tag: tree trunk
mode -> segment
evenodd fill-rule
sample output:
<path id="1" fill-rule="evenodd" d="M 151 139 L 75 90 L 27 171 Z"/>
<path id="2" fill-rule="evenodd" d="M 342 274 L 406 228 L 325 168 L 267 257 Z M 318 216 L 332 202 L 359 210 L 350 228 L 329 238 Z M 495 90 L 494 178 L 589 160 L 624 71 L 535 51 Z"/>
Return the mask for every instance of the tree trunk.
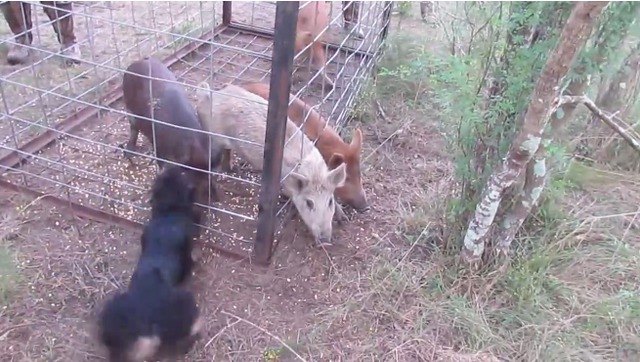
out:
<path id="1" fill-rule="evenodd" d="M 536 83 L 529 105 L 526 112 L 521 130 L 514 140 L 503 164 L 494 171 L 487 183 L 464 238 L 464 243 L 461 253 L 462 260 L 472 267 L 479 266 L 485 247 L 486 238 L 490 227 L 493 223 L 496 212 L 500 204 L 504 191 L 513 184 L 539 147 L 541 142 L 543 130 L 557 109 L 557 100 L 560 82 L 567 74 L 579 51 L 584 45 L 592 30 L 595 19 L 609 2 L 580 2 L 575 4 L 557 43 Z"/>
<path id="2" fill-rule="evenodd" d="M 615 44 L 621 44 L 626 37 L 630 26 L 634 20 L 640 9 L 640 5 L 632 3 L 630 4 L 620 4 L 618 10 L 619 14 L 612 14 L 609 20 L 613 22 L 619 22 L 620 31 L 613 30 L 605 24 L 602 25 L 596 37 L 594 48 L 596 48 L 592 56 L 582 59 L 576 67 L 575 72 L 579 77 L 572 80 L 567 87 L 564 94 L 571 96 L 582 96 L 587 88 L 592 75 L 598 73 L 600 68 L 606 61 L 608 49 L 616 48 Z M 562 106 L 562 118 L 558 118 L 560 112 L 553 115 L 551 121 L 551 125 L 555 132 L 558 130 L 572 118 L 578 104 L 569 103 Z"/>
<path id="3" fill-rule="evenodd" d="M 511 244 L 524 221 L 528 216 L 533 208 L 538 202 L 546 183 L 548 172 L 546 161 L 546 148 L 551 140 L 545 136 L 533 157 L 528 163 L 526 167 L 524 186 L 520 191 L 514 204 L 504 215 L 495 244 L 495 251 L 497 256 L 502 257 L 508 256 Z"/>

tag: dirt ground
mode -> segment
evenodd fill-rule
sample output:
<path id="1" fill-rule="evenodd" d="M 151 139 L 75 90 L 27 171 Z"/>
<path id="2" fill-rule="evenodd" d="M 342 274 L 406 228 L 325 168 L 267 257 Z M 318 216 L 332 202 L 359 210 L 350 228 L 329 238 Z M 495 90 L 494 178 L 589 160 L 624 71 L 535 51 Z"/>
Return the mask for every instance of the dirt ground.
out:
<path id="1" fill-rule="evenodd" d="M 288 223 L 286 236 L 279 247 L 270 267 L 257 267 L 219 257 L 206 248 L 192 281 L 207 326 L 203 338 L 185 360 L 192 361 L 286 361 L 290 360 L 355 361 L 387 359 L 420 361 L 423 357 L 410 350 L 395 349 L 392 356 L 383 357 L 393 345 L 401 346 L 403 336 L 394 336 L 394 322 L 385 317 L 371 319 L 358 317 L 368 298 L 359 287 L 368 287 L 371 262 L 383 253 L 399 254 L 408 246 L 398 231 L 403 208 L 419 198 L 411 189 L 436 194 L 445 187 L 449 168 L 442 153 L 442 141 L 433 127 L 408 126 L 406 121 L 412 114 L 398 114 L 381 121 L 366 118 L 361 125 L 366 140 L 363 152 L 365 185 L 373 209 L 364 215 L 351 214 L 352 222 L 334 232 L 338 245 L 324 251 L 312 248 L 305 228 L 297 218 Z M 0 309 L 0 361 L 95 361 L 104 359 L 104 352 L 95 343 L 92 333 L 95 313 L 110 294 L 127 285 L 139 251 L 139 234 L 113 226 L 86 221 L 42 202 L 0 190 L 3 221 L 1 238 L 17 261 L 16 282 Z M 100 79 L 108 89 L 113 86 L 116 72 L 85 65 L 63 70 L 51 55 L 36 55 L 34 65 L 21 71 L 3 65 L 2 74 L 18 83 L 35 76 L 42 82 L 37 88 L 51 88 L 54 79 L 74 79 L 57 92 L 89 102 L 100 95 L 88 94 L 84 98 L 77 95 Z M 37 123 L 52 124 L 33 103 L 17 101 L 35 96 L 10 92 L 21 96 L 10 107 L 14 117 L 39 121 L 22 135 L 37 133 Z M 121 49 L 129 45 L 133 49 L 110 62 L 115 69 L 131 58 L 157 46 L 150 37 L 145 45 L 132 46 L 146 31 L 139 29 L 132 34 L 119 35 Z M 116 128 L 127 127 L 107 117 L 100 120 L 105 126 L 89 130 L 115 144 L 122 138 Z M 64 105 L 67 100 L 52 96 L 39 102 L 59 118 L 72 111 L 76 103 Z M 119 3 L 111 3 L 111 10 L 104 4 L 96 10 L 100 16 L 121 19 L 132 10 Z M 39 46 L 53 51 L 58 45 L 44 29 Z M 96 21 L 90 30 L 107 35 L 114 26 Z M 383 336 L 384 345 L 370 345 L 372 340 L 364 337 L 373 334 Z M 95 53 L 102 65 L 109 63 L 106 49 Z M 86 154 L 118 157 L 102 150 L 81 150 Z M 90 28 L 81 17 L 77 23 L 77 29 Z M 99 193 L 92 196 L 96 203 L 104 202 Z M 162 12 L 145 5 L 148 14 Z M 189 4 L 177 6 L 188 15 Z M 110 174 L 94 165 L 95 173 Z M 82 151 L 67 144 L 68 152 Z M 36 9 L 40 22 L 45 17 Z"/>

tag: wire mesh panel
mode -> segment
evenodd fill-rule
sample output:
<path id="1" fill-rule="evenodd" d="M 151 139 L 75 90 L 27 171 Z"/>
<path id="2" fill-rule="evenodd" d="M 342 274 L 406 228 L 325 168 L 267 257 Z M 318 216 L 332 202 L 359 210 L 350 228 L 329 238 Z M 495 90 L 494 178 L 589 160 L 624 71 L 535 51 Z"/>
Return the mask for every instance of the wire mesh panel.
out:
<path id="1" fill-rule="evenodd" d="M 291 81 L 291 92 L 294 96 L 290 101 L 289 117 L 294 118 L 298 106 L 293 106 L 294 98 L 302 101 L 306 109 L 297 124 L 314 128 L 319 125 L 317 117 L 312 123 L 308 109 L 315 110 L 321 119 L 338 131 L 344 127 L 350 116 L 349 112 L 359 92 L 372 73 L 373 68 L 382 51 L 383 41 L 388 30 L 392 2 L 359 2 L 353 1 L 331 2 L 306 2 L 299 2 L 298 18 L 290 20 L 296 22 L 295 67 Z M 233 3 L 228 20 L 233 28 L 238 30 L 245 36 L 256 35 L 266 40 L 274 33 L 272 18 L 275 7 L 274 2 L 255 2 L 251 3 Z M 349 182 L 356 187 L 342 193 L 359 194 L 348 204 L 352 206 L 367 207 L 361 184 L 357 187 L 359 176 Z M 260 87 L 249 86 L 264 97 L 269 97 Z M 313 142 L 319 142 L 318 138 L 307 132 L 307 136 L 311 137 Z M 350 135 L 345 135 L 346 146 L 351 142 Z M 357 164 L 349 172 L 359 173 Z M 325 157 L 330 167 L 331 162 Z M 325 139 L 325 151 L 327 143 Z"/>
<path id="2" fill-rule="evenodd" d="M 22 42 L 3 22 L 3 47 L 9 51 L 18 43 L 29 48 L 29 57 L 21 64 L 3 64 L 0 88 L 3 100 L 2 120 L 0 126 L 2 156 L 6 156 L 3 166 L 8 167 L 2 175 L 6 180 L 83 205 L 106 211 L 130 220 L 141 222 L 147 218 L 149 190 L 156 168 L 150 143 L 142 137 L 138 140 L 138 154 L 131 165 L 125 158 L 119 146 L 127 141 L 129 133 L 129 114 L 121 100 L 114 101 L 114 91 L 121 86 L 124 71 L 131 63 L 146 56 L 164 59 L 187 45 L 213 56 L 217 55 L 209 43 L 198 38 L 204 33 L 213 33 L 222 20 L 222 4 L 205 2 L 140 2 L 74 3 L 70 10 L 76 42 L 81 54 L 81 63 L 74 65 L 66 64 L 51 21 L 43 11 L 54 4 L 29 3 L 31 9 L 33 42 Z M 213 63 L 201 64 L 196 55 L 186 61 L 174 56 L 166 61 L 193 103 L 196 90 L 189 84 L 200 76 L 203 80 L 222 70 Z M 38 150 L 23 146 L 35 145 L 29 141 L 48 132 L 57 140 L 51 147 Z M 241 210 L 217 210 L 218 217 L 211 224 L 224 223 L 224 215 L 248 214 Z M 232 227 L 204 238 L 216 241 L 225 237 L 225 231 L 229 232 L 229 239 L 235 240 Z M 28 157 L 28 162 L 18 168 L 17 160 Z M 226 72 L 235 76 L 235 69 L 229 68 Z"/>
<path id="3" fill-rule="evenodd" d="M 310 106 L 320 111 L 330 124 L 339 130 L 344 126 L 348 118 L 348 110 L 353 104 L 355 98 L 370 74 L 381 51 L 390 15 L 391 2 L 375 1 L 368 2 L 356 1 L 339 1 L 323 2 L 323 9 L 316 9 L 318 2 L 300 1 L 300 15 L 306 8 L 313 17 L 325 10 L 328 14 L 328 23 L 326 27 L 317 27 L 313 32 L 313 37 L 325 44 L 326 63 L 314 68 L 308 53 L 311 46 L 300 47 L 295 56 L 296 69 L 293 74 L 292 93 Z M 234 28 L 244 30 L 245 34 L 257 34 L 266 40 L 273 32 L 273 17 L 276 1 L 258 1 L 256 2 L 233 2 L 231 24 Z M 329 78 L 334 84 L 333 89 L 329 88 L 320 73 L 325 69 Z M 318 18 L 312 18 L 313 23 Z"/>
<path id="4" fill-rule="evenodd" d="M 132 163 L 125 158 L 121 147 L 129 138 L 131 114 L 122 101 L 121 85 L 125 70 L 134 61 L 150 56 L 160 60 L 171 70 L 186 93 L 191 105 L 195 107 L 198 84 L 206 81 L 215 92 L 228 83 L 268 82 L 271 72 L 275 2 L 72 2 L 8 2 L 1 5 L 6 22 L 0 22 L 1 43 L 0 94 L 2 98 L 0 128 L 0 160 L 3 181 L 65 200 L 71 205 L 83 205 L 130 221 L 143 222 L 148 216 L 149 189 L 157 170 L 154 159 L 154 149 L 148 139 L 140 137 Z M 310 78 L 300 52 L 295 61 L 301 66 L 293 73 L 292 92 L 312 106 L 320 106 L 324 117 L 341 126 L 347 118 L 347 110 L 371 68 L 380 49 L 387 19 L 382 15 L 390 4 L 381 2 L 362 2 L 359 9 L 358 26 L 344 32 L 342 4 L 335 2 L 330 7 L 330 25 L 322 32 L 333 45 L 324 45 L 327 50 L 326 69 L 335 86 L 327 91 L 319 75 Z M 228 249 L 249 251 L 255 238 L 260 172 L 242 165 L 233 172 L 211 174 L 218 179 L 222 202 L 203 205 L 209 209 L 203 238 Z"/>

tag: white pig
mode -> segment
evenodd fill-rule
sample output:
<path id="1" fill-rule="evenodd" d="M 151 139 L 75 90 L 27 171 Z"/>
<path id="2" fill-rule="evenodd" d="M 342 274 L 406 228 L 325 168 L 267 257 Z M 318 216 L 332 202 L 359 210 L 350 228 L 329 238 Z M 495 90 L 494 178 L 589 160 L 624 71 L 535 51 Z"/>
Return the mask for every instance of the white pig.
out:
<path id="1" fill-rule="evenodd" d="M 283 193 L 292 200 L 300 216 L 310 230 L 317 247 L 331 245 L 333 217 L 335 213 L 341 223 L 346 217 L 334 198 L 334 190 L 344 185 L 346 178 L 345 163 L 330 171 L 320 153 L 309 139 L 291 120 L 287 118 L 286 136 L 282 164 L 282 176 L 289 175 L 282 181 Z M 230 170 L 229 151 L 233 151 L 259 171 L 263 168 L 264 143 L 267 121 L 268 102 L 263 98 L 235 85 L 227 85 L 219 91 L 211 91 L 207 83 L 202 82 L 199 87 L 207 90 L 198 90 L 197 112 L 204 129 L 210 132 L 229 137 L 212 136 L 226 151 L 227 155 L 223 161 L 223 169 Z"/>

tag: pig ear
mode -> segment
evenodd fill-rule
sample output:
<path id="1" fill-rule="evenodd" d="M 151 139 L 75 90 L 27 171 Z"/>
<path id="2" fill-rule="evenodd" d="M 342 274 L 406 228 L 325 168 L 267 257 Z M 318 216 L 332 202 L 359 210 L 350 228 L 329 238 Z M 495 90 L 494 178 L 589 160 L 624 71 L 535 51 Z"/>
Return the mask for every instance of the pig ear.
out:
<path id="1" fill-rule="evenodd" d="M 334 153 L 329 160 L 328 165 L 330 170 L 332 170 L 336 168 L 342 164 L 344 164 L 344 155 L 343 155 L 339 153 Z"/>
<path id="2" fill-rule="evenodd" d="M 196 93 L 197 95 L 198 100 L 202 101 L 201 100 L 209 98 L 211 90 L 208 83 L 206 82 L 202 82 L 198 84 L 198 88 Z M 199 89 L 202 88 L 204 89 Z"/>
<path id="3" fill-rule="evenodd" d="M 343 163 L 341 165 L 334 169 L 330 171 L 328 176 L 327 179 L 335 188 L 338 188 L 344 186 L 346 179 L 346 165 L 347 164 Z"/>
<path id="4" fill-rule="evenodd" d="M 308 178 L 305 176 L 301 174 L 294 172 L 289 175 L 294 178 L 295 182 L 295 186 L 298 192 L 300 192 L 305 188 L 306 188 L 309 182 Z"/>
<path id="5" fill-rule="evenodd" d="M 361 150 L 363 137 L 361 130 L 358 128 L 353 131 L 351 145 L 350 143 L 350 148 L 356 151 L 358 155 L 360 151 Z"/>

